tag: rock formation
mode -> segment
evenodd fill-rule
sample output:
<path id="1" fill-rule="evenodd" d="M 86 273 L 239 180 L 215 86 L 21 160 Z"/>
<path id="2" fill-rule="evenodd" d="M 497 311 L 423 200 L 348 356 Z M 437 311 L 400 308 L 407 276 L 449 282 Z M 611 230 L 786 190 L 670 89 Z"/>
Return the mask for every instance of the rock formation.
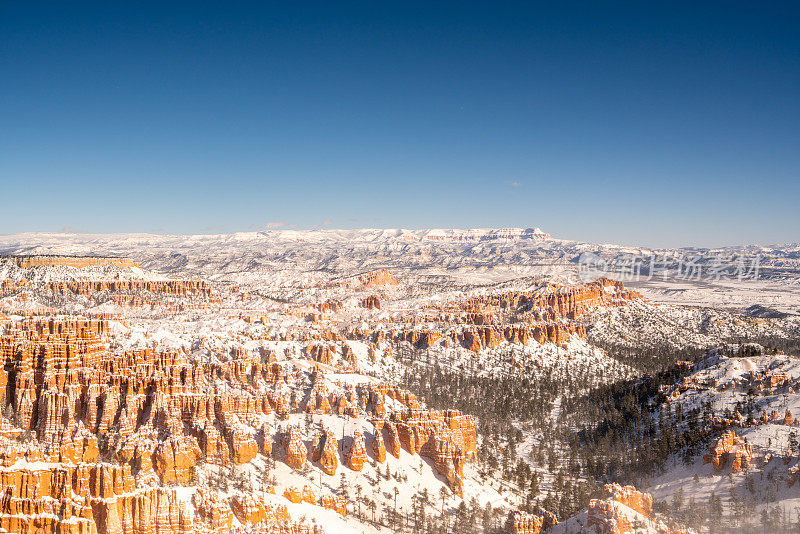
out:
<path id="1" fill-rule="evenodd" d="M 338 458 L 337 441 L 332 432 L 325 430 L 315 438 L 312 454 L 312 461 L 319 462 L 322 470 L 329 475 L 334 475 L 338 466 Z"/>
<path id="2" fill-rule="evenodd" d="M 346 516 L 346 508 L 347 502 L 345 498 L 341 496 L 330 495 L 320 498 L 320 506 L 325 507 L 323 508 L 334 510 L 342 516 Z"/>
<path id="3" fill-rule="evenodd" d="M 523 511 L 511 511 L 508 516 L 505 527 L 506 532 L 510 534 L 538 534 L 551 527 L 557 523 L 556 516 L 548 511 L 543 511 L 539 514 L 530 514 Z"/>
<path id="4" fill-rule="evenodd" d="M 752 445 L 742 442 L 740 438 L 733 431 L 729 430 L 722 434 L 715 445 L 710 448 L 710 453 L 703 455 L 703 464 L 711 463 L 716 471 L 720 471 L 730 463 L 732 472 L 736 473 L 742 469 L 748 468 L 753 458 L 753 452 Z"/>
<path id="5" fill-rule="evenodd" d="M 371 296 L 366 297 L 360 301 L 360 305 L 362 308 L 380 310 L 381 306 L 380 301 L 378 297 L 374 295 L 369 295 Z"/>
<path id="6" fill-rule="evenodd" d="M 588 514 L 587 527 L 595 526 L 597 531 L 610 534 L 634 534 L 634 530 L 632 521 L 629 515 L 625 513 L 618 503 L 612 500 L 591 499 L 588 508 Z"/>
<path id="7" fill-rule="evenodd" d="M 373 455 L 378 463 L 382 463 L 386 461 L 386 449 L 380 428 L 376 428 L 373 434 L 372 445 L 372 451 Z"/>
<path id="8" fill-rule="evenodd" d="M 360 471 L 367 460 L 367 456 L 364 438 L 362 432 L 358 431 L 355 431 L 350 445 L 346 453 L 347 466 L 354 471 Z"/>
<path id="9" fill-rule="evenodd" d="M 632 486 L 622 486 L 618 484 L 606 484 L 604 487 L 605 498 L 609 498 L 621 503 L 648 518 L 652 517 L 652 509 L 653 499 L 651 495 L 647 493 L 642 493 Z"/>
<path id="10" fill-rule="evenodd" d="M 308 452 L 298 429 L 296 428 L 291 428 L 285 437 L 284 443 L 285 449 L 285 460 L 286 464 L 295 469 L 301 469 L 305 464 Z"/>

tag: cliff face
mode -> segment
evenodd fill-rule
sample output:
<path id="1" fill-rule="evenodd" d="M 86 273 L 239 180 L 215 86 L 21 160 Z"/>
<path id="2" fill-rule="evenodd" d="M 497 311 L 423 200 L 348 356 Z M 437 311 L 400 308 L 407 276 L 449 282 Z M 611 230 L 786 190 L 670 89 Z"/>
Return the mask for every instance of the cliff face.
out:
<path id="1" fill-rule="evenodd" d="M 435 324 L 438 328 L 402 327 L 387 333 L 379 330 L 355 332 L 348 332 L 347 339 L 365 339 L 371 336 L 373 342 L 379 343 L 388 336 L 393 342 L 407 342 L 418 349 L 430 348 L 440 343 L 456 343 L 476 352 L 489 348 L 496 348 L 500 343 L 525 344 L 529 342 L 563 344 L 571 335 L 586 336 L 585 327 L 576 321 L 589 310 L 597 307 L 622 306 L 641 298 L 641 294 L 626 289 L 621 282 L 608 279 L 601 279 L 584 285 L 568 286 L 546 284 L 534 291 L 512 292 L 465 298 L 424 307 L 414 314 L 413 323 Z M 351 288 L 369 289 L 376 286 L 391 287 L 400 284 L 388 271 L 374 271 L 355 278 L 348 278 L 324 285 L 324 289 Z M 344 311 L 341 302 L 329 299 L 322 303 L 313 305 L 316 310 L 336 313 Z M 367 295 L 358 301 L 359 306 L 368 309 L 382 309 L 383 305 L 378 295 Z M 400 318 L 386 317 L 383 321 L 407 322 Z M 445 330 L 450 330 L 449 336 L 442 336 Z"/>
<path id="2" fill-rule="evenodd" d="M 346 288 L 353 289 L 371 289 L 383 287 L 392 287 L 400 285 L 400 281 L 386 269 L 382 269 L 365 273 L 355 276 L 351 276 L 329 282 L 321 285 L 324 289 Z"/>
<path id="3" fill-rule="evenodd" d="M 59 532 L 132 534 L 151 533 L 186 533 L 210 530 L 221 533 L 231 526 L 231 511 L 247 521 L 285 524 L 288 514 L 257 502 L 220 500 L 213 492 L 195 494 L 194 515 L 190 514 L 176 490 L 158 485 L 196 484 L 196 468 L 201 461 L 221 465 L 251 462 L 259 452 L 270 453 L 269 440 L 258 443 L 253 428 L 244 423 L 257 414 L 270 413 L 288 401 L 280 394 L 264 398 L 242 392 L 216 393 L 206 377 L 223 376 L 247 382 L 250 378 L 236 364 L 220 367 L 191 364 L 182 352 L 133 351 L 111 356 L 100 337 L 108 328 L 107 322 L 81 319 L 46 320 L 31 318 L 5 327 L 0 336 L 0 361 L 6 371 L 0 376 L 0 399 L 14 410 L 13 424 L 4 419 L 0 425 L 0 486 L 6 489 L 0 504 L 0 526 L 10 532 Z M 286 461 L 295 468 L 303 467 L 307 452 L 300 433 L 293 429 L 286 437 Z M 250 371 L 277 384 L 282 375 L 279 369 L 257 365 Z M 17 442 L 26 430 L 35 436 L 32 446 Z M 336 499 L 327 499 L 326 504 L 343 514 L 344 504 Z M 326 454 L 335 461 L 335 439 L 331 440 Z M 97 463 L 102 454 L 107 463 Z"/>
<path id="4" fill-rule="evenodd" d="M 463 467 L 465 462 L 473 458 L 477 448 L 477 433 L 474 419 L 456 410 L 439 411 L 410 408 L 402 414 L 392 413 L 393 422 L 396 426 L 397 441 L 408 453 L 421 455 L 430 458 L 438 472 L 446 477 L 451 488 L 456 495 L 463 495 Z M 389 441 L 395 443 L 394 430 L 389 430 Z M 399 446 L 395 449 L 399 456 Z M 396 428 L 392 423 L 391 428 Z"/>
<path id="5" fill-rule="evenodd" d="M 580 316 L 589 309 L 594 307 L 624 305 L 629 301 L 641 298 L 640 294 L 634 291 L 626 290 L 622 282 L 603 278 L 596 281 L 576 286 L 567 286 L 549 285 L 535 292 L 513 292 L 469 298 L 457 304 L 457 310 L 473 314 L 470 320 L 483 322 L 492 316 L 486 314 L 514 314 L 521 318 L 531 317 L 535 320 L 554 320 L 559 318 L 574 319 Z"/>
<path id="6" fill-rule="evenodd" d="M 23 469 L 0 472 L 0 483 L 6 489 L 1 501 L 0 526 L 10 532 L 66 532 L 108 534 L 115 533 L 131 534 L 145 532 L 172 533 L 193 533 L 193 520 L 174 490 L 163 488 L 136 488 L 129 466 L 93 465 L 66 465 L 47 469 Z"/>
<path id="7" fill-rule="evenodd" d="M 535 292 L 512 292 L 460 299 L 423 308 L 414 319 L 415 326 L 386 332 L 375 332 L 370 340 L 379 344 L 388 339 L 396 343 L 407 342 L 417 349 L 426 349 L 441 345 L 446 347 L 452 344 L 462 346 L 474 352 L 497 348 L 502 343 L 525 345 L 532 342 L 563 345 L 573 334 L 585 339 L 587 328 L 577 320 L 589 310 L 601 306 L 624 306 L 634 300 L 642 298 L 640 294 L 625 289 L 622 283 L 606 279 L 602 279 L 585 285 L 571 286 L 545 285 Z"/>
<path id="8" fill-rule="evenodd" d="M 48 283 L 47 288 L 54 294 L 61 295 L 76 294 L 74 295 L 88 296 L 98 292 L 133 292 L 144 291 L 156 294 L 183 296 L 210 296 L 212 290 L 204 280 L 159 280 L 153 281 L 147 280 L 131 279 L 129 280 L 110 280 L 88 281 L 55 282 Z"/>
<path id="9" fill-rule="evenodd" d="M 29 256 L 11 256 L 14 262 L 19 268 L 52 267 L 65 266 L 79 269 L 87 267 L 99 267 L 110 266 L 122 268 L 138 267 L 138 264 L 127 258 L 109 257 L 81 256 L 63 256 L 55 255 L 37 256 L 31 255 Z"/>

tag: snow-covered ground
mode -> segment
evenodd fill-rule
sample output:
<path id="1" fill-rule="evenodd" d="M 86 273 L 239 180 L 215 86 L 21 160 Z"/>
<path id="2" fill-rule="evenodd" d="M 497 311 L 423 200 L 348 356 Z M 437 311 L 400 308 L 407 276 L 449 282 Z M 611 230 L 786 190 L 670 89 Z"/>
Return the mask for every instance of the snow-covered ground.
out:
<path id="1" fill-rule="evenodd" d="M 761 254 L 764 268 L 761 280 L 684 281 L 675 279 L 626 282 L 646 297 L 620 306 L 597 306 L 570 320 L 588 328 L 588 339 L 573 335 L 561 345 L 503 341 L 475 352 L 453 341 L 423 349 L 392 337 L 400 331 L 434 331 L 444 339 L 457 339 L 464 329 L 483 324 L 441 319 L 465 301 L 505 293 L 543 294 L 555 290 L 552 283 L 577 284 L 578 260 L 586 252 L 605 258 L 666 252 L 634 247 L 555 240 L 540 231 L 370 230 L 272 231 L 210 236 L 20 234 L 0 237 L 0 251 L 9 254 L 111 255 L 135 259 L 141 266 L 46 267 L 18 268 L 12 260 L 0 259 L 0 283 L 8 283 L 0 301 L 0 321 L 20 321 L 25 313 L 108 314 L 114 318 L 104 339 L 112 352 L 151 347 L 181 351 L 192 364 L 225 363 L 239 350 L 249 355 L 276 355 L 280 365 L 293 369 L 291 387 L 308 390 L 315 364 L 326 370 L 324 384 L 330 393 L 342 393 L 347 385 L 399 381 L 409 366 L 435 366 L 463 376 L 520 376 L 566 386 L 576 382 L 587 388 L 640 377 L 642 373 L 593 345 L 712 347 L 735 339 L 769 337 L 800 338 L 800 245 L 721 249 L 726 254 Z M 377 467 L 371 458 L 360 472 L 345 468 L 342 455 L 336 476 L 327 476 L 313 463 L 307 470 L 293 470 L 279 460 L 274 466 L 263 455 L 234 469 L 234 478 L 247 480 L 253 493 L 288 507 L 291 516 L 307 524 L 325 524 L 325 532 L 388 532 L 390 527 L 356 519 L 353 508 L 369 519 L 368 500 L 376 502 L 375 516 L 387 518 L 387 510 L 410 511 L 413 496 L 427 494 L 429 510 L 452 511 L 464 501 L 506 512 L 522 505 L 525 493 L 508 481 L 482 473 L 476 464 L 465 465 L 464 498 L 455 497 L 430 460 L 402 451 L 399 460 L 388 454 L 387 463 Z M 658 500 L 671 501 L 679 487 L 688 499 L 707 503 L 712 491 L 727 505 L 749 499 L 754 514 L 777 503 L 791 511 L 800 505 L 800 498 L 785 483 L 788 466 L 781 461 L 793 429 L 775 421 L 736 430 L 753 445 L 757 458 L 749 469 L 739 473 L 717 472 L 697 454 L 686 464 L 678 453 L 667 462 L 667 470 L 644 487 Z M 795 382 L 800 376 L 799 361 L 789 356 L 749 354 L 740 358 L 720 350 L 699 364 L 692 375 L 697 382 L 714 386 L 685 390 L 670 401 L 688 410 L 709 406 L 719 414 L 751 400 L 758 412 L 775 409 L 800 415 L 798 393 L 761 390 L 753 397 L 751 374 L 785 373 Z M 94 295 L 55 295 L 41 289 L 46 283 L 71 281 L 195 279 L 207 280 L 212 293 L 200 302 L 178 296 L 137 293 L 133 303 L 102 291 Z M 370 443 L 374 427 L 368 419 L 334 415 L 291 413 L 284 419 L 273 413 L 259 421 L 278 431 L 292 425 L 302 428 L 308 446 L 318 427 L 325 426 L 337 436 L 350 436 L 359 429 Z M 350 501 L 348 517 L 307 503 L 291 504 L 280 495 L 291 486 L 308 486 L 316 493 L 363 493 L 367 500 Z M 527 460 L 545 439 L 542 421 L 513 421 L 523 437 L 516 447 L 517 459 Z M 542 398 L 553 429 L 570 418 L 564 416 L 564 400 L 587 391 L 558 391 Z M 355 359 L 354 369 L 320 363 L 308 357 L 309 340 L 326 344 L 340 364 L 347 353 Z M 400 283 L 356 288 L 359 275 L 386 268 Z M 583 512 L 559 525 L 553 532 L 584 532 L 588 516 Z M 227 469 L 204 463 L 199 469 L 201 484 L 231 475 Z M 554 489 L 554 474 L 539 464 L 534 469 L 540 476 L 540 497 Z M 500 308 L 492 310 L 513 326 L 520 318 Z M 363 297 L 380 298 L 380 309 L 364 308 Z M 658 526 L 631 511 L 647 533 Z M 269 391 L 264 383 L 253 383 L 252 388 L 265 396 Z M 276 482 L 277 497 L 266 493 L 267 482 Z M 180 489 L 187 503 L 197 486 Z M 555 445 L 555 453 L 564 460 L 565 447 Z M 237 387 L 216 381 L 221 392 Z"/>
<path id="2" fill-rule="evenodd" d="M 732 339 L 747 338 L 756 338 L 760 336 L 776 336 L 795 339 L 800 335 L 800 315 L 779 318 L 753 317 L 711 307 L 695 307 L 640 301 L 625 307 L 613 308 L 599 308 L 592 313 L 588 321 L 591 325 L 588 339 L 608 343 L 643 347 L 655 345 L 669 345 L 680 348 L 692 346 L 697 347 L 711 347 Z"/>

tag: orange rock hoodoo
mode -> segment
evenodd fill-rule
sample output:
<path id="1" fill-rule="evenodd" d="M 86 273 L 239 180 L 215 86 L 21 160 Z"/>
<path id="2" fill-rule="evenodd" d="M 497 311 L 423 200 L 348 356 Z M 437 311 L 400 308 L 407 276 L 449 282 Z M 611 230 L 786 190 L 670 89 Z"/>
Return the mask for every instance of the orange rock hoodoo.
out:
<path id="1" fill-rule="evenodd" d="M 373 455 L 378 463 L 382 463 L 386 461 L 386 450 L 385 443 L 383 439 L 381 429 L 377 427 L 373 436 L 372 447 L 372 451 Z"/>
<path id="2" fill-rule="evenodd" d="M 329 475 L 334 475 L 338 466 L 338 457 L 337 440 L 331 431 L 326 430 L 315 438 L 312 456 L 312 460 L 316 462 L 320 462 L 320 466 L 325 473 Z"/>
<path id="3" fill-rule="evenodd" d="M 346 516 L 346 506 L 347 502 L 345 498 L 341 496 L 329 495 L 321 498 L 320 501 L 320 505 L 324 508 L 334 510 L 342 516 Z"/>
<path id="4" fill-rule="evenodd" d="M 365 298 L 360 301 L 360 307 L 367 309 L 374 309 L 381 310 L 381 304 L 379 299 L 376 295 L 372 295 Z"/>
<path id="5" fill-rule="evenodd" d="M 251 523 L 264 523 L 270 525 L 279 525 L 289 521 L 290 517 L 285 506 L 276 506 L 268 504 L 262 500 L 250 495 L 235 495 L 231 501 L 231 511 L 238 521 L 244 524 Z"/>
<path id="6" fill-rule="evenodd" d="M 736 473 L 743 469 L 748 468 L 753 458 L 753 450 L 751 444 L 743 443 L 739 437 L 731 430 L 724 432 L 715 445 L 710 448 L 710 453 L 703 456 L 703 464 L 711 463 L 718 472 L 730 463 L 732 472 Z"/>
<path id="7" fill-rule="evenodd" d="M 605 499 L 592 499 L 589 504 L 588 511 L 587 527 L 595 526 L 599 531 L 611 534 L 632 534 L 636 531 L 629 511 L 625 510 L 621 505 L 625 506 L 649 519 L 652 515 L 652 495 L 640 492 L 631 486 L 621 486 L 617 484 L 609 484 L 604 487 Z"/>
<path id="8" fill-rule="evenodd" d="M 587 527 L 595 526 L 599 532 L 611 534 L 633 534 L 634 532 L 632 521 L 629 516 L 621 511 L 619 505 L 613 501 L 609 501 L 596 499 L 592 499 L 589 504 L 588 511 Z"/>
<path id="9" fill-rule="evenodd" d="M 446 477 L 452 490 L 459 495 L 463 495 L 463 463 L 472 458 L 477 448 L 477 437 L 475 421 L 472 417 L 464 415 L 458 410 L 432 411 L 411 408 L 399 417 L 396 412 L 391 415 L 396 421 L 397 434 L 401 445 L 411 454 L 418 454 L 431 458 L 438 472 Z"/>
<path id="10" fill-rule="evenodd" d="M 538 534 L 544 530 L 554 526 L 557 522 L 556 516 L 549 512 L 545 511 L 540 515 L 535 515 L 527 513 L 523 511 L 511 511 L 507 519 L 505 528 L 507 533 L 512 534 Z"/>
<path id="11" fill-rule="evenodd" d="M 355 471 L 360 471 L 367 460 L 367 457 L 365 443 L 363 435 L 360 431 L 355 431 L 352 442 L 346 453 L 347 464 L 349 468 Z"/>
<path id="12" fill-rule="evenodd" d="M 641 492 L 632 486 L 622 486 L 618 484 L 606 484 L 604 488 L 605 497 L 615 500 L 636 511 L 648 518 L 652 516 L 652 511 L 653 499 L 650 494 Z"/>
<path id="13" fill-rule="evenodd" d="M 295 469 L 301 469 L 305 464 L 308 452 L 300 434 L 299 430 L 295 428 L 291 428 L 285 437 L 285 458 L 286 464 Z"/>

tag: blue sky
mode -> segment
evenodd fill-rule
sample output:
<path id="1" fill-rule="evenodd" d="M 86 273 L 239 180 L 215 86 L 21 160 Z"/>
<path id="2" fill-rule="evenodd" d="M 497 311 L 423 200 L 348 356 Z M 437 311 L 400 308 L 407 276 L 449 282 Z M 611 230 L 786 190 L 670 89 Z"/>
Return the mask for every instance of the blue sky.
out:
<path id="1" fill-rule="evenodd" d="M 6 200 L 0 210 L 0 233 L 43 231 L 202 233 L 245 231 L 267 227 L 540 227 L 554 235 L 572 239 L 652 245 L 707 245 L 800 241 L 800 8 L 797 3 L 564 2 L 495 4 L 407 2 L 319 3 L 69 3 L 1 2 L 0 9 L 0 184 Z"/>

